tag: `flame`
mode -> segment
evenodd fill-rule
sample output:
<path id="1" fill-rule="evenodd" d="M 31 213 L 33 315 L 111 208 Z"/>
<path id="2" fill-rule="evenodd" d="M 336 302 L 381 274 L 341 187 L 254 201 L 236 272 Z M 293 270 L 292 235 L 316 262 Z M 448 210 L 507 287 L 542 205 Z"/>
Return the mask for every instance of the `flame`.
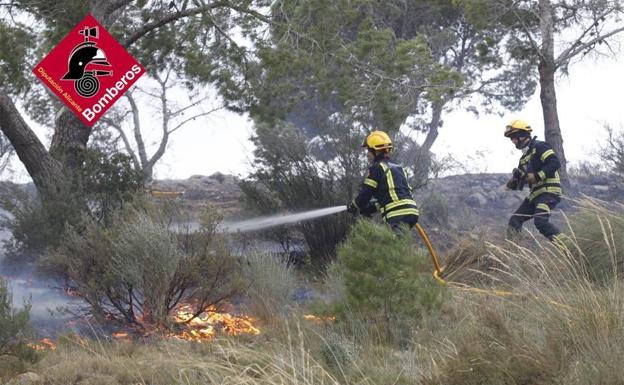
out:
<path id="1" fill-rule="evenodd" d="M 318 316 L 310 314 L 307 314 L 303 316 L 304 319 L 319 323 L 326 322 L 331 322 L 336 320 L 336 316 Z"/>
<path id="2" fill-rule="evenodd" d="M 46 338 L 41 339 L 38 344 L 30 343 L 29 342 L 28 346 L 35 350 L 41 351 L 44 350 L 56 350 L 56 345 L 51 339 L 46 337 Z"/>
<path id="3" fill-rule="evenodd" d="M 255 335 L 260 334 L 260 330 L 253 325 L 255 321 L 252 317 L 244 316 L 235 316 L 231 314 L 217 312 L 216 306 L 211 306 L 206 309 L 197 317 L 193 318 L 193 313 L 190 305 L 183 305 L 177 309 L 174 317 L 175 323 L 182 324 L 187 328 L 171 337 L 181 339 L 201 342 L 212 340 L 219 331 L 227 335 L 232 335 L 251 334 Z"/>
<path id="4" fill-rule="evenodd" d="M 112 332 L 112 337 L 116 339 L 130 339 L 130 334 L 127 332 L 114 332 L 113 334 Z"/>

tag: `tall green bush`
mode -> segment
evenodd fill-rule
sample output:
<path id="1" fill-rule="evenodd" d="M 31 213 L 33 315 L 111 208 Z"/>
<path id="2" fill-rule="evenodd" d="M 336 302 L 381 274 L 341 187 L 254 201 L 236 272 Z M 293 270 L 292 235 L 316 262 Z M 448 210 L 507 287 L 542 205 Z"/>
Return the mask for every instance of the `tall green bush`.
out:
<path id="1" fill-rule="evenodd" d="M 395 322 L 417 321 L 422 317 L 439 309 L 444 301 L 444 289 L 430 276 L 431 266 L 425 254 L 416 248 L 409 233 L 395 234 L 385 225 L 379 225 L 367 220 L 359 220 L 346 240 L 338 249 L 338 258 L 342 266 L 346 288 L 346 304 L 350 310 L 361 314 L 365 317 L 389 325 Z"/>
<path id="2" fill-rule="evenodd" d="M 59 246 L 63 240 L 61 236 L 69 223 L 75 228 L 80 228 L 86 225 L 85 220 L 93 221 L 107 226 L 111 225 L 118 212 L 142 189 L 143 181 L 141 172 L 134 169 L 129 157 L 123 154 L 106 154 L 96 149 L 90 149 L 83 154 L 81 166 L 73 180 L 67 180 L 67 189 L 56 194 L 54 199 L 47 199 L 45 206 L 38 197 L 17 187 L 0 196 L 0 205 L 12 214 L 10 218 L 4 218 L 0 225 L 8 229 L 13 237 L 5 243 L 8 259 L 15 262 L 33 261 L 49 249 L 53 249 Z"/>
<path id="3" fill-rule="evenodd" d="M 12 294 L 9 290 L 5 281 L 0 276 L 0 356 L 5 355 L 11 355 L 23 359 L 34 360 L 35 356 L 33 349 L 27 345 L 28 340 L 31 335 L 31 329 L 29 324 L 30 314 L 30 303 L 25 303 L 23 309 L 15 309 L 13 306 Z"/>
<path id="4" fill-rule="evenodd" d="M 182 303 L 190 305 L 195 317 L 210 305 L 219 306 L 224 301 L 243 291 L 244 287 L 240 274 L 240 261 L 228 253 L 224 240 L 215 233 L 216 222 L 208 215 L 202 215 L 202 227 L 196 232 L 184 231 L 171 226 L 173 212 L 148 205 L 143 208 L 126 209 L 123 217 L 117 218 L 112 227 L 104 227 L 92 221 L 82 230 L 71 228 L 64 234 L 64 241 L 54 254 L 44 260 L 42 264 L 44 268 L 65 278 L 68 285 L 89 304 L 91 313 L 98 318 L 145 326 L 155 325 L 170 326 L 168 320 L 173 310 Z"/>

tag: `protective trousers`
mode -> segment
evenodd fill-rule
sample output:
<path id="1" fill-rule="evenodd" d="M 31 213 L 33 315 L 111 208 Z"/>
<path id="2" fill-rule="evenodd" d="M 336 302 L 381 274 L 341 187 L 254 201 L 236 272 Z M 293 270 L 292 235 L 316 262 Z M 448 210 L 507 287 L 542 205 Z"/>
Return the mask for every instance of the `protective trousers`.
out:
<path id="1" fill-rule="evenodd" d="M 403 231 L 412 229 L 418 221 L 419 216 L 413 215 L 407 215 L 409 216 L 404 216 L 387 219 L 387 223 L 393 232 L 398 233 Z"/>
<path id="2" fill-rule="evenodd" d="M 526 198 L 511 217 L 508 224 L 507 233 L 507 239 L 513 239 L 517 237 L 522 228 L 524 222 L 533 218 L 535 226 L 540 233 L 552 241 L 560 232 L 556 226 L 549 222 L 551 212 L 560 201 L 560 196 L 549 193 L 543 193 L 531 200 Z"/>

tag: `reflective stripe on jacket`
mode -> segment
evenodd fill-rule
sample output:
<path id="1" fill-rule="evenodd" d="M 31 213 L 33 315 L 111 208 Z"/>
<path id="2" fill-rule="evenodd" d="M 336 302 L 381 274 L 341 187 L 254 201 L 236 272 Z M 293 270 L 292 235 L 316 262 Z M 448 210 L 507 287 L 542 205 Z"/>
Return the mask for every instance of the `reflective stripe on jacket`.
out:
<path id="1" fill-rule="evenodd" d="M 400 216 L 413 215 L 418 216 L 419 212 L 416 204 L 412 197 L 412 189 L 408 182 L 408 177 L 405 168 L 392 162 L 387 158 L 379 162 L 376 162 L 369 168 L 369 172 L 362 185 L 359 193 L 355 200 L 355 204 L 360 208 L 368 207 L 370 200 L 374 197 L 377 201 L 378 209 L 384 220 Z"/>
<path id="2" fill-rule="evenodd" d="M 537 179 L 536 183 L 531 186 L 530 194 L 528 198 L 532 200 L 536 197 L 544 193 L 550 193 L 561 196 L 562 192 L 559 174 L 560 163 L 552 147 L 549 143 L 533 139 L 529 145 L 527 152 L 520 159 L 518 168 L 525 173 L 533 173 Z"/>

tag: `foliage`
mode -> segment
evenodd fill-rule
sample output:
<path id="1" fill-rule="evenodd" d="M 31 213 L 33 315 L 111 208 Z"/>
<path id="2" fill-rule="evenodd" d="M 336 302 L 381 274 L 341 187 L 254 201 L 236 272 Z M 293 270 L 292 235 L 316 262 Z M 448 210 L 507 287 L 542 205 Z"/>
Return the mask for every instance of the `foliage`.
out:
<path id="1" fill-rule="evenodd" d="M 381 21 L 376 20 L 376 8 L 373 3 L 365 1 L 336 1 L 315 0 L 302 3 L 286 1 L 273 8 L 274 27 L 269 41 L 258 42 L 262 71 L 254 91 L 259 102 L 252 110 L 253 115 L 262 116 L 264 121 L 273 121 L 277 119 L 295 119 L 302 125 L 311 128 L 312 121 L 317 118 L 327 120 L 334 114 L 340 114 L 342 119 L 352 121 L 354 126 L 374 127 L 388 131 L 395 131 L 418 102 L 420 95 L 424 92 L 434 95 L 445 92 L 458 80 L 431 59 L 431 53 L 426 40 L 420 35 L 405 38 L 398 36 Z M 426 83 L 436 77 L 436 87 L 427 88 Z"/>
<path id="2" fill-rule="evenodd" d="M 263 385 L 280 384 L 317 384 L 340 385 L 336 379 L 309 350 L 306 338 L 292 329 L 292 340 L 290 344 L 283 338 L 278 345 L 275 340 L 256 339 L 251 343 L 236 338 L 212 341 L 208 343 L 194 344 L 183 341 L 156 341 L 152 343 L 116 342 L 82 340 L 82 345 L 74 339 L 61 341 L 57 350 L 47 355 L 36 368 L 46 373 L 46 382 L 51 385 L 78 384 L 83 383 L 105 385 L 134 385 L 138 384 L 163 385 L 205 385 L 217 381 L 235 384 Z"/>
<path id="3" fill-rule="evenodd" d="M 448 384 L 500 385 L 505 384 L 595 384 L 617 385 L 624 376 L 624 369 L 621 364 L 624 344 L 624 307 L 621 281 L 613 275 L 600 286 L 587 279 L 586 270 L 576 254 L 568 252 L 580 248 L 572 238 L 567 250 L 538 239 L 535 244 L 522 246 L 507 244 L 500 246 L 489 243 L 472 247 L 480 258 L 491 259 L 486 265 L 496 265 L 498 274 L 489 280 L 465 282 L 455 275 L 462 286 L 448 285 L 448 296 L 443 309 L 403 328 L 413 332 L 410 339 L 394 343 L 367 313 L 348 312 L 349 319 L 319 324 L 290 314 L 279 322 L 262 326 L 262 334 L 256 338 L 225 338 L 202 344 L 152 339 L 148 342 L 60 339 L 57 350 L 47 353 L 34 370 L 45 373 L 48 384 L 88 383 L 105 384 L 205 384 L 215 379 L 228 378 L 233 383 L 258 384 L 425 384 L 429 385 Z M 598 243 L 612 244 L 607 220 L 603 220 L 605 232 L 585 235 L 597 241 L 592 247 L 598 255 Z M 334 277 L 333 287 L 340 287 L 340 277 Z M 331 267 L 327 270 L 332 277 L 339 269 Z"/>
<path id="4" fill-rule="evenodd" d="M 58 222 L 54 220 L 54 212 L 49 217 L 43 209 L 40 201 L 23 190 L 16 186 L 9 186 L 6 193 L 0 194 L 1 206 L 11 214 L 2 218 L 2 227 L 8 230 L 11 234 L 11 238 L 3 241 L 3 247 L 6 252 L 6 258 L 4 262 L 9 264 L 29 262 L 35 261 L 39 253 L 51 245 L 55 245 L 58 240 Z"/>
<path id="5" fill-rule="evenodd" d="M 334 2 L 317 0 L 307 2 L 283 1 L 273 8 L 274 26 L 270 40 L 259 42 L 260 75 L 254 79 L 254 94 L 257 100 L 251 110 L 254 117 L 264 122 L 285 120 L 294 125 L 310 140 L 322 140 L 328 133 L 326 127 L 338 121 L 363 133 L 375 129 L 380 129 L 393 133 L 401 126 L 411 130 L 428 132 L 421 155 L 413 147 L 407 157 L 423 159 L 418 165 L 416 181 L 426 180 L 431 165 L 429 152 L 443 123 L 442 114 L 461 103 L 475 113 L 496 111 L 501 106 L 506 109 L 518 109 L 534 91 L 536 82 L 524 73 L 531 67 L 508 64 L 502 57 L 504 29 L 484 26 L 476 27 L 468 22 L 462 6 L 453 1 L 421 0 L 379 2 L 367 0 Z M 333 136 L 339 142 L 340 136 Z"/>
<path id="6" fill-rule="evenodd" d="M 474 306 L 474 317 L 464 324 L 464 330 L 451 336 L 456 352 L 441 365 L 438 372 L 431 378 L 425 380 L 422 384 L 433 385 L 451 385 L 468 384 L 472 385 L 527 384 L 540 384 L 553 383 L 559 369 L 557 361 L 566 358 L 559 356 L 563 353 L 552 349 L 556 346 L 540 343 L 535 339 L 534 330 L 526 331 L 517 327 L 520 321 L 512 318 L 519 315 L 497 305 L 485 306 Z M 530 326 L 540 328 L 536 323 Z"/>
<path id="7" fill-rule="evenodd" d="M 95 220 L 105 222 L 110 221 L 115 212 L 123 208 L 124 202 L 130 201 L 133 195 L 140 191 L 143 187 L 143 176 L 140 170 L 135 169 L 129 156 L 119 153 L 107 154 L 96 148 L 85 151 L 83 165 L 81 172 L 81 179 L 83 186 L 83 197 L 87 202 L 91 216 Z"/>
<path id="8" fill-rule="evenodd" d="M 321 148 L 333 155 L 322 161 L 312 155 L 313 150 L 301 133 L 290 125 L 281 123 L 273 126 L 266 124 L 256 125 L 256 135 L 253 139 L 256 144 L 256 170 L 249 180 L 243 183 L 243 193 L 248 207 L 264 214 L 274 214 L 283 210 L 298 211 L 328 207 L 347 203 L 353 193 L 356 178 L 360 179 L 359 172 L 355 174 L 345 172 L 360 162 L 356 153 L 357 147 L 352 148 L 338 155 L 338 148 Z M 343 240 L 349 225 L 349 218 L 343 214 L 302 222 L 299 227 L 311 257 L 311 263 L 315 268 L 322 269 L 325 263 L 334 257 L 336 245 Z M 287 240 L 290 235 L 283 233 L 274 233 L 282 240 Z M 343 140 L 342 144 L 334 143 L 341 148 L 345 145 Z M 355 138 L 347 137 L 347 141 L 355 141 Z"/>
<path id="9" fill-rule="evenodd" d="M 183 232 L 179 234 L 173 224 L 171 213 L 149 205 L 142 208 L 128 208 L 124 214 L 116 219 L 111 227 L 103 227 L 89 220 L 84 229 L 69 228 L 64 235 L 64 241 L 53 255 L 45 259 L 42 264 L 44 269 L 64 277 L 67 285 L 89 304 L 88 311 L 101 321 L 105 318 L 126 324 L 131 323 L 143 328 L 153 325 L 168 327 L 172 310 L 182 303 L 191 305 L 195 317 L 210 305 L 219 306 L 225 300 L 241 292 L 244 286 L 240 280 L 240 262 L 229 254 L 222 239 L 216 235 L 214 221 L 206 221 L 198 233 Z"/>
<path id="10" fill-rule="evenodd" d="M 551 144 L 561 163 L 560 174 L 563 186 L 569 186 L 563 140 L 559 122 L 556 97 L 555 78 L 558 73 L 566 75 L 571 64 L 579 61 L 588 54 L 614 56 L 613 44 L 624 29 L 620 23 L 624 10 L 620 0 L 596 0 L 580 1 L 571 3 L 565 0 L 547 0 L 514 2 L 495 0 L 464 0 L 460 2 L 466 9 L 469 20 L 478 25 L 499 25 L 506 32 L 505 40 L 508 60 L 521 67 L 534 69 L 526 72 L 526 76 L 538 79 L 540 84 L 540 96 L 544 121 L 545 140 Z"/>
<path id="11" fill-rule="evenodd" d="M 211 84 L 217 87 L 230 108 L 240 111 L 247 103 L 245 92 L 252 51 L 236 43 L 232 35 L 249 37 L 257 32 L 258 27 L 269 20 L 257 10 L 266 10 L 269 5 L 267 0 L 202 2 L 177 1 L 164 3 L 160 1 L 118 2 L 97 1 L 89 2 L 71 0 L 62 4 L 54 1 L 31 1 L 23 0 L 0 5 L 0 35 L 3 46 L 13 46 L 0 55 L 0 108 L 2 112 L 1 130 L 11 142 L 17 154 L 32 178 L 38 191 L 42 209 L 48 211 L 41 215 L 57 221 L 55 234 L 61 234 L 65 222 L 75 224 L 86 213 L 95 214 L 101 221 L 117 202 L 96 199 L 94 212 L 90 212 L 90 204 L 85 187 L 94 187 L 98 195 L 107 188 L 96 182 L 83 180 L 81 169 L 89 155 L 84 154 L 93 131 L 82 122 L 56 98 L 51 98 L 45 84 L 35 80 L 30 66 L 23 63 L 38 63 L 86 14 L 91 14 L 154 76 L 162 75 L 166 68 L 175 69 L 179 84 L 190 90 Z M 49 148 L 42 144 L 21 115 L 17 105 L 23 105 L 27 115 L 37 123 L 54 128 Z M 180 116 L 184 111 L 172 111 Z M 115 163 L 121 159 L 109 159 Z M 166 147 L 166 141 L 159 149 Z"/>
<path id="12" fill-rule="evenodd" d="M 239 46 L 230 36 L 235 28 L 246 35 L 252 35 L 264 18 L 253 10 L 268 5 L 263 0 L 251 2 L 225 2 L 203 7 L 199 4 L 179 1 L 170 3 L 148 1 L 110 5 L 72 0 L 61 6 L 56 1 L 17 1 L 1 8 L 0 41 L 11 49 L 1 50 L 5 53 L 0 59 L 0 77 L 4 91 L 26 99 L 25 105 L 28 113 L 35 121 L 53 128 L 55 111 L 60 105 L 44 91 L 43 85 L 35 81 L 30 71 L 31 66 L 23 66 L 24 62 L 36 63 L 53 48 L 86 14 L 91 13 L 123 44 L 130 43 L 128 49 L 150 74 L 160 74 L 169 66 L 174 67 L 181 78 L 179 84 L 190 90 L 201 84 L 214 84 L 229 101 L 238 101 L 246 82 L 246 73 L 249 69 L 250 54 L 244 46 Z M 150 27 L 135 41 L 128 40 L 145 26 Z"/>
<path id="13" fill-rule="evenodd" d="M 57 247 L 63 239 L 59 236 L 70 223 L 76 228 L 81 228 L 85 212 L 89 219 L 109 225 L 117 213 L 142 187 L 142 175 L 132 167 L 128 157 L 122 154 L 107 155 L 98 150 L 89 150 L 84 153 L 82 166 L 77 177 L 82 185 L 81 192 L 75 190 L 56 194 L 43 203 L 39 195 L 34 196 L 15 186 L 10 189 L 10 193 L 1 195 L 0 202 L 13 218 L 4 218 L 3 225 L 12 233 L 12 239 L 5 243 L 9 258 L 17 261 L 25 256 L 28 261 L 34 261 L 40 253 L 48 249 Z"/>
<path id="14" fill-rule="evenodd" d="M 18 310 L 13 307 L 13 303 L 12 294 L 8 288 L 6 282 L 0 276 L 0 357 L 4 357 L 4 355 L 10 355 L 27 360 L 33 361 L 37 358 L 33 349 L 27 345 L 32 333 L 29 323 L 30 315 L 30 303 L 26 302 L 23 308 Z M 5 373 L 0 373 L 1 378 Z"/>
<path id="15" fill-rule="evenodd" d="M 340 247 L 338 251 L 339 262 L 342 263 L 347 295 L 346 304 L 350 310 L 385 326 L 387 332 L 391 331 L 391 325 L 401 325 L 410 320 L 417 321 L 426 315 L 439 310 L 444 300 L 444 291 L 430 275 L 430 267 L 425 254 L 416 250 L 408 233 L 395 234 L 386 225 L 378 225 L 366 220 L 359 220 L 351 231 L 348 238 Z"/>

